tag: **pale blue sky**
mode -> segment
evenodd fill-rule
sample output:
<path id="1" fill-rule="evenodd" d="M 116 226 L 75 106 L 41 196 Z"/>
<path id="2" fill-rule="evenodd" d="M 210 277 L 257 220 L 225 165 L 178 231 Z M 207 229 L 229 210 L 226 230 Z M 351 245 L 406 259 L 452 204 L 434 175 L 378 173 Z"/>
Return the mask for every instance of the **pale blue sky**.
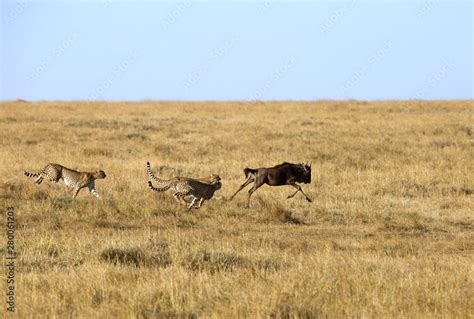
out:
<path id="1" fill-rule="evenodd" d="M 473 99 L 473 1 L 467 1 L 315 1 L 311 2 L 275 1 L 248 2 L 229 1 L 169 2 L 79 1 L 46 1 L 36 0 L 24 2 L 1 0 L 1 100 L 25 99 L 31 100 L 244 100 L 393 99 Z"/>

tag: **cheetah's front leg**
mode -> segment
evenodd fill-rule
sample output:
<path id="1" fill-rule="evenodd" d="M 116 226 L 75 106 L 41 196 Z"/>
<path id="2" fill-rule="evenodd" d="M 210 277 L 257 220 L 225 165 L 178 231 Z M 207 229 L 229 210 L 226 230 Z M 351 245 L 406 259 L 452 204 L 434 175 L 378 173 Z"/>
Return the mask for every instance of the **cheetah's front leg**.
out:
<path id="1" fill-rule="evenodd" d="M 192 195 L 190 196 L 192 199 L 192 200 L 188 206 L 188 210 L 189 210 L 194 207 L 195 208 L 196 208 L 195 205 L 198 200 L 200 200 L 200 198 L 198 197 L 196 197 Z M 200 204 L 202 202 L 201 200 Z M 197 207 L 198 208 L 201 206 Z"/>
<path id="2" fill-rule="evenodd" d="M 194 208 L 196 209 L 199 209 L 202 205 L 205 199 L 203 198 L 199 198 L 199 203 L 198 201 L 197 206 L 195 204 Z"/>
<path id="3" fill-rule="evenodd" d="M 89 185 L 90 184 L 84 181 L 82 181 L 78 183 L 77 184 L 74 190 L 73 199 L 75 199 L 79 191 L 83 188 Z"/>
<path id="4" fill-rule="evenodd" d="M 74 190 L 73 197 L 73 199 L 75 199 L 77 195 L 81 188 L 80 187 L 76 187 Z"/>
<path id="5" fill-rule="evenodd" d="M 194 208 L 194 209 L 198 209 L 201 208 L 203 201 L 204 203 L 204 198 L 200 197 L 194 197 L 193 195 L 193 199 L 190 205 L 189 209 Z"/>
<path id="6" fill-rule="evenodd" d="M 95 187 L 93 183 L 90 183 L 88 187 L 91 194 L 98 198 L 100 198 L 100 197 L 99 193 L 95 190 Z"/>

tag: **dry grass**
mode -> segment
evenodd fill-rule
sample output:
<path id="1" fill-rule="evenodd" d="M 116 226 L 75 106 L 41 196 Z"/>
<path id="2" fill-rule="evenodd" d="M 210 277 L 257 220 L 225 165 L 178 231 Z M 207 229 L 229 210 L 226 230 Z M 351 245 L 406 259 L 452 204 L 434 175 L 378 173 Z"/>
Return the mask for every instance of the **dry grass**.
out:
<path id="1" fill-rule="evenodd" d="M 473 101 L 405 102 L 349 102 L 304 103 L 104 103 L 20 102 L 0 104 L 1 141 L 0 198 L 3 207 L 15 206 L 17 216 L 16 246 L 18 251 L 16 301 L 18 317 L 147 318 L 243 317 L 302 318 L 325 317 L 468 317 L 473 315 L 473 154 Z M 313 184 L 302 187 L 315 201 L 309 204 L 300 193 L 288 201 L 285 197 L 294 191 L 291 187 L 262 188 L 253 196 L 250 210 L 244 208 L 246 193 L 242 192 L 231 202 L 214 200 L 191 212 L 176 204 L 169 194 L 152 193 L 146 186 L 145 164 L 148 159 L 162 176 L 176 175 L 204 176 L 218 172 L 224 185 L 217 195 L 228 197 L 244 180 L 242 168 L 274 165 L 284 161 L 313 161 Z M 75 202 L 64 187 L 45 182 L 37 187 L 22 171 L 39 169 L 48 162 L 57 162 L 69 167 L 84 170 L 104 169 L 108 177 L 95 183 L 104 199 L 98 201 L 83 189 Z M 1 280 L 0 290 L 5 291 L 5 280 Z"/>

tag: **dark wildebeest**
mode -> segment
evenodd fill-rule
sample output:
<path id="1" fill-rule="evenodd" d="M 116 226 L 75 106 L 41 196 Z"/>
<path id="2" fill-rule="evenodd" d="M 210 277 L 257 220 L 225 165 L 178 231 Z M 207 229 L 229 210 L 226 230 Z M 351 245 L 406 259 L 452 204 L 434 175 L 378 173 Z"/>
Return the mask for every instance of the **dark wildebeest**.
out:
<path id="1" fill-rule="evenodd" d="M 245 168 L 244 173 L 247 179 L 229 199 L 232 200 L 236 194 L 252 182 L 254 182 L 253 187 L 249 190 L 248 194 L 247 207 L 249 207 L 251 195 L 260 187 L 265 184 L 272 186 L 290 185 L 297 189 L 297 191 L 286 198 L 293 198 L 299 191 L 306 197 L 307 201 L 312 202 L 312 201 L 303 191 L 300 185 L 295 183 L 311 183 L 311 163 L 303 164 L 294 164 L 285 162 L 279 165 L 269 168 L 259 168 L 255 169 Z"/>

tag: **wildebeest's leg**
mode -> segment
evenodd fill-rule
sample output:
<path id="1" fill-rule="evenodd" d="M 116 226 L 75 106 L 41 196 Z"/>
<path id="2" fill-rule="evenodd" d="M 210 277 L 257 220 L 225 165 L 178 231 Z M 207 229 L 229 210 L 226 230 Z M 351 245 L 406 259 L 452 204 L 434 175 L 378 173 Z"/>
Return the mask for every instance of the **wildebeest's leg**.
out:
<path id="1" fill-rule="evenodd" d="M 298 188 L 296 184 L 292 185 L 290 186 L 292 186 L 296 188 L 297 188 L 296 192 L 295 192 L 287 197 L 287 199 L 294 197 L 297 193 L 301 191 L 301 188 Z"/>
<path id="2" fill-rule="evenodd" d="M 302 190 L 301 186 L 299 186 L 302 194 L 307 198 L 305 199 L 309 202 L 312 202 L 312 199 Z"/>
<path id="3" fill-rule="evenodd" d="M 291 195 L 288 196 L 287 199 L 294 197 L 298 192 L 301 192 L 306 198 L 308 202 L 312 202 L 312 200 L 305 194 L 300 185 L 294 184 L 292 184 L 290 185 L 297 189 L 297 191 Z"/>
<path id="4" fill-rule="evenodd" d="M 254 182 L 254 179 L 251 175 L 239 188 L 229 199 L 230 200 L 231 200 L 235 197 L 238 192 L 239 192 L 248 185 L 253 182 Z"/>
<path id="5" fill-rule="evenodd" d="M 249 208 L 250 202 L 250 198 L 253 193 L 254 192 L 265 183 L 262 182 L 257 180 L 254 185 L 248 192 L 247 208 Z"/>
<path id="6" fill-rule="evenodd" d="M 287 199 L 294 197 L 298 192 L 302 191 L 300 186 L 296 184 L 296 180 L 293 178 L 292 178 L 287 181 L 288 186 L 289 185 L 292 186 L 297 189 L 296 192 L 291 195 L 288 196 Z"/>

